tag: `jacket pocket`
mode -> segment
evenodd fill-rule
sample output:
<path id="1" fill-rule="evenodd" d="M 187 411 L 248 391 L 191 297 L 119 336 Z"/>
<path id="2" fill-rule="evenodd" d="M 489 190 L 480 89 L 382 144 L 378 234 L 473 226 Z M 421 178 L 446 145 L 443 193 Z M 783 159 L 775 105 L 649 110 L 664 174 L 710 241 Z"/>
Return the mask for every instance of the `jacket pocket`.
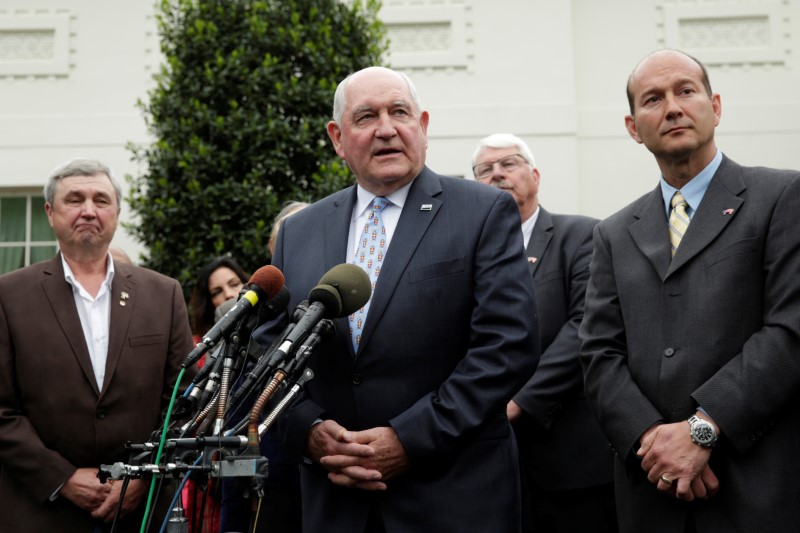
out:
<path id="1" fill-rule="evenodd" d="M 412 270 L 409 274 L 409 279 L 410 283 L 414 283 L 465 271 L 465 267 L 466 257 L 459 257 L 450 260 L 439 262 Z"/>

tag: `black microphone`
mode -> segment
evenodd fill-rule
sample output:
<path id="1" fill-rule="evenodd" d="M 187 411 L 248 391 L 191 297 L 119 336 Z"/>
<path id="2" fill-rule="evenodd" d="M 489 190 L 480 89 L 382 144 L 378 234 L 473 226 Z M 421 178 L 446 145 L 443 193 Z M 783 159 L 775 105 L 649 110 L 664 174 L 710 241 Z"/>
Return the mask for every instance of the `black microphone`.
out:
<path id="1" fill-rule="evenodd" d="M 220 305 L 215 309 L 214 316 L 214 322 L 216 323 L 220 321 L 236 304 L 238 300 L 245 293 L 244 289 L 240 294 L 238 298 L 232 298 L 227 300 Z"/>
<path id="2" fill-rule="evenodd" d="M 292 330 L 287 335 L 279 349 L 281 353 L 288 354 L 294 345 L 302 342 L 322 319 L 329 319 L 343 317 L 351 314 L 365 305 L 369 300 L 371 293 L 371 283 L 366 272 L 358 266 L 351 264 L 341 264 L 332 268 L 320 279 L 319 284 L 309 292 L 309 304 L 308 309 Z"/>
<path id="3" fill-rule="evenodd" d="M 299 305 L 293 314 L 293 319 L 297 318 L 296 322 L 288 325 L 266 353 L 262 355 L 256 367 L 248 373 L 241 387 L 236 390 L 229 405 L 232 405 L 248 394 L 254 385 L 264 380 L 276 365 L 283 363 L 294 346 L 300 345 L 322 319 L 347 316 L 365 305 L 371 294 L 371 284 L 369 277 L 363 269 L 352 264 L 340 264 L 329 270 L 320 280 L 319 284 L 310 291 L 308 305 L 304 302 Z M 298 364 L 294 362 L 290 368 L 294 370 Z M 326 332 L 320 332 L 321 339 Z"/>
<path id="4" fill-rule="evenodd" d="M 241 383 L 233 392 L 228 406 L 234 406 L 241 398 L 250 393 L 251 390 L 268 376 L 275 367 L 282 362 L 287 354 L 277 351 L 285 339 L 286 335 L 293 330 L 296 324 L 305 313 L 308 307 L 308 300 L 299 303 L 292 315 L 291 321 L 274 341 L 268 349 L 261 348 L 253 354 L 247 354 L 256 359 L 256 363 L 252 367 L 245 375 Z"/>
<path id="5" fill-rule="evenodd" d="M 257 315 L 257 322 L 250 328 L 251 330 L 262 324 L 274 319 L 280 315 L 288 306 L 291 296 L 289 291 L 284 285 L 274 297 L 264 304 L 259 307 Z"/>
<path id="6" fill-rule="evenodd" d="M 292 379 L 298 370 L 302 371 L 308 359 L 311 355 L 313 351 L 318 345 L 334 336 L 335 332 L 335 323 L 329 319 L 321 319 L 299 347 L 295 351 L 295 357 L 287 362 L 284 362 L 281 367 Z"/>
<path id="7" fill-rule="evenodd" d="M 270 299 L 278 293 L 284 284 L 284 277 L 281 271 L 271 265 L 267 265 L 258 269 L 249 280 L 251 287 L 221 319 L 205 334 L 203 338 L 187 356 L 181 366 L 185 368 L 196 362 L 204 353 L 232 330 L 241 318 L 245 316 L 260 300 Z"/>

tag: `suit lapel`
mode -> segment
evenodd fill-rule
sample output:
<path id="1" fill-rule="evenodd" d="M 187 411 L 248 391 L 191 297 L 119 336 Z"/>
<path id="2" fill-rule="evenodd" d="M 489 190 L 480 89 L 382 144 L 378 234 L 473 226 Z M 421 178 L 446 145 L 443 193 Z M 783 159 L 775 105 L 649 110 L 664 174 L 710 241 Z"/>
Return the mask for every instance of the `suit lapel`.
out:
<path id="1" fill-rule="evenodd" d="M 639 210 L 633 215 L 637 220 L 629 227 L 629 232 L 634 242 L 641 252 L 647 257 L 662 280 L 666 277 L 670 265 L 671 257 L 667 220 L 660 185 L 651 194 L 645 197 Z"/>
<path id="2" fill-rule="evenodd" d="M 414 181 L 411 187 L 383 264 L 377 284 L 373 293 L 369 311 L 363 331 L 359 348 L 361 352 L 366 345 L 380 320 L 416 249 L 442 204 L 441 200 L 435 198 L 441 191 L 441 186 L 436 175 L 425 166 L 422 172 Z M 430 205 L 430 209 L 422 209 L 423 205 Z"/>
<path id="3" fill-rule="evenodd" d="M 732 214 L 740 208 L 744 201 L 739 195 L 744 191 L 745 185 L 731 160 L 724 159 L 711 182 L 680 244 L 667 273 L 668 276 L 685 264 L 710 244 L 724 229 L 733 218 Z"/>
<path id="4" fill-rule="evenodd" d="M 46 275 L 42 281 L 42 287 L 62 331 L 73 353 L 87 380 L 98 396 L 100 392 L 97 386 L 89 353 L 79 316 L 75 305 L 72 287 L 65 279 L 61 256 L 59 253 L 51 262 L 49 267 L 44 271 Z M 66 354 L 54 354 L 58 357 Z"/>
<path id="5" fill-rule="evenodd" d="M 335 266 L 351 260 L 352 251 L 347 251 L 350 223 L 354 206 L 357 196 L 356 189 L 354 185 L 346 194 L 341 195 L 334 203 L 334 208 L 325 215 L 325 225 L 323 230 L 325 235 L 324 243 L 325 249 L 324 254 L 325 268 L 326 272 Z"/>
<path id="6" fill-rule="evenodd" d="M 354 186 L 349 190 L 349 194 L 344 194 L 335 200 L 333 209 L 325 215 L 324 234 L 324 268 L 325 272 L 337 265 L 351 261 L 352 250 L 347 250 L 350 224 L 357 196 L 356 187 Z M 346 316 L 335 320 L 336 328 L 351 356 L 355 355 L 353 350 L 349 327 L 348 317 Z"/>
<path id="7" fill-rule="evenodd" d="M 533 276 L 541 263 L 543 257 L 553 235 L 553 226 L 551 213 L 540 207 L 540 211 L 532 232 L 526 252 L 530 271 Z"/>
<path id="8" fill-rule="evenodd" d="M 110 307 L 109 340 L 103 391 L 107 390 L 122 354 L 134 308 L 137 304 L 136 284 L 133 278 L 133 273 L 124 265 L 115 265 L 115 273 L 111 288 Z"/>

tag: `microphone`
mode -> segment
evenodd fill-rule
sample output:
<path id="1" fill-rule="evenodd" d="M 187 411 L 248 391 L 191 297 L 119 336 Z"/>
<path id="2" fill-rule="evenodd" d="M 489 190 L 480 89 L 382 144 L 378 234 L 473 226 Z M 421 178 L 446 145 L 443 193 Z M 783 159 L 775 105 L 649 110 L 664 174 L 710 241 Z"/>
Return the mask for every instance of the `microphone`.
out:
<path id="1" fill-rule="evenodd" d="M 228 312 L 237 304 L 238 298 L 232 298 L 227 300 L 220 305 L 215 309 L 214 318 L 215 323 L 219 322 L 223 317 Z M 243 294 L 243 290 L 239 297 Z"/>
<path id="2" fill-rule="evenodd" d="M 264 323 L 272 320 L 282 314 L 289 304 L 290 298 L 290 291 L 284 286 L 274 297 L 258 306 L 257 311 L 248 315 L 247 317 L 231 335 L 238 333 L 239 335 L 238 339 L 231 340 L 237 340 L 240 347 L 239 355 L 245 357 L 250 360 L 255 360 L 256 356 L 251 351 L 255 351 L 258 347 L 257 343 L 251 339 L 251 333 L 259 326 Z"/>
<path id="3" fill-rule="evenodd" d="M 365 305 L 371 294 L 371 284 L 369 277 L 363 269 L 352 264 L 341 264 L 332 268 L 320 279 L 319 284 L 310 291 L 307 308 L 304 302 L 299 305 L 293 314 L 293 318 L 297 317 L 296 323 L 287 326 L 267 353 L 261 356 L 255 368 L 247 374 L 244 381 L 234 394 L 231 405 L 249 393 L 255 383 L 261 382 L 274 367 L 280 363 L 283 376 L 287 374 L 284 367 L 294 370 L 301 361 L 286 363 L 285 360 L 294 346 L 300 345 L 323 319 L 347 316 Z M 331 328 L 325 328 L 318 333 L 309 349 L 307 357 L 314 346 L 329 335 L 326 330 Z"/>
<path id="4" fill-rule="evenodd" d="M 242 318 L 261 300 L 269 299 L 275 296 L 283 286 L 284 278 L 283 273 L 271 264 L 258 269 L 252 276 L 249 282 L 250 288 L 222 318 L 205 334 L 203 338 L 187 356 L 181 366 L 185 368 L 194 363 L 211 347 L 232 330 L 238 321 Z"/>
<path id="5" fill-rule="evenodd" d="M 287 288 L 283 285 L 277 295 L 264 304 L 259 307 L 257 315 L 250 315 L 244 329 L 250 330 L 254 329 L 258 324 L 277 317 L 288 305 L 290 298 L 290 294 Z M 209 374 L 214 362 L 221 352 L 221 344 L 218 343 L 213 351 L 208 356 L 205 364 L 199 370 L 192 381 L 193 384 L 201 383 Z M 217 307 L 214 314 L 214 319 L 215 323 L 219 322 L 237 303 L 236 299 L 230 298 Z M 240 296 L 244 294 L 247 289 L 243 289 Z"/>
<path id="6" fill-rule="evenodd" d="M 294 375 L 298 369 L 303 369 L 308 359 L 316 347 L 321 343 L 332 337 L 335 333 L 335 323 L 329 319 L 321 319 L 316 325 L 300 346 L 296 349 L 294 358 L 282 364 L 280 368 L 284 370 L 287 375 Z"/>
<path id="7" fill-rule="evenodd" d="M 257 326 L 275 318 L 281 314 L 288 306 L 291 296 L 289 290 L 283 285 L 275 296 L 259 308 Z"/>
<path id="8" fill-rule="evenodd" d="M 346 263 L 335 266 L 331 269 L 320 279 L 319 284 L 309 292 L 309 304 L 308 309 L 292 330 L 288 333 L 279 349 L 284 355 L 288 354 L 293 346 L 304 339 L 322 319 L 329 319 L 343 317 L 351 314 L 365 305 L 369 300 L 371 293 L 371 283 L 366 272 L 356 265 Z"/>
<path id="9" fill-rule="evenodd" d="M 241 383 L 233 392 L 228 406 L 234 406 L 240 399 L 249 394 L 251 390 L 268 376 L 275 367 L 282 362 L 286 354 L 278 352 L 278 348 L 283 342 L 287 334 L 294 329 L 295 325 L 308 309 L 308 300 L 299 303 L 292 315 L 291 321 L 274 341 L 271 346 L 267 349 L 260 348 L 253 354 L 248 353 L 248 356 L 255 358 L 256 362 L 250 370 L 244 377 Z"/>

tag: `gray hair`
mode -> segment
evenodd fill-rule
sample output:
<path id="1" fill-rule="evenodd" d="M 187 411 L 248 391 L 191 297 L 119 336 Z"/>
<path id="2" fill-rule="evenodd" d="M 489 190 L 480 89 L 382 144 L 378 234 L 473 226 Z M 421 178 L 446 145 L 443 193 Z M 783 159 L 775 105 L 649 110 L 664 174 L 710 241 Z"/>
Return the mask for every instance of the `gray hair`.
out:
<path id="1" fill-rule="evenodd" d="M 534 156 L 526 143 L 520 138 L 512 134 L 502 133 L 496 133 L 488 136 L 482 139 L 472 156 L 472 166 L 476 165 L 476 160 L 481 150 L 486 147 L 491 148 L 505 148 L 516 147 L 522 156 L 531 166 L 536 167 Z"/>
<path id="2" fill-rule="evenodd" d="M 334 95 L 333 108 L 333 121 L 340 126 L 342 125 L 342 118 L 346 102 L 345 90 L 355 75 L 368 69 L 378 68 L 382 69 L 386 67 L 368 67 L 349 75 L 338 84 Z M 417 114 L 421 113 L 422 108 L 418 93 L 412 81 L 405 73 L 391 69 L 384 69 L 395 73 L 403 79 L 407 86 L 411 100 Z"/>
<path id="3" fill-rule="evenodd" d="M 56 186 L 59 181 L 69 177 L 80 176 L 91 176 L 97 174 L 105 174 L 108 178 L 115 190 L 118 206 L 121 206 L 122 193 L 120 185 L 112 175 L 109 167 L 96 160 L 80 158 L 76 158 L 59 165 L 51 174 L 44 188 L 44 193 L 46 202 L 51 205 L 53 204 Z"/>
<path id="4" fill-rule="evenodd" d="M 270 252 L 270 255 L 272 255 L 277 239 L 280 228 L 285 220 L 296 212 L 310 205 L 309 203 L 300 201 L 287 201 L 276 217 L 273 222 L 268 243 L 268 248 Z"/>
<path id="5" fill-rule="evenodd" d="M 284 205 L 275 218 L 274 223 L 280 223 L 291 214 L 295 211 L 306 207 L 310 205 L 309 203 L 301 201 L 287 201 Z"/>

